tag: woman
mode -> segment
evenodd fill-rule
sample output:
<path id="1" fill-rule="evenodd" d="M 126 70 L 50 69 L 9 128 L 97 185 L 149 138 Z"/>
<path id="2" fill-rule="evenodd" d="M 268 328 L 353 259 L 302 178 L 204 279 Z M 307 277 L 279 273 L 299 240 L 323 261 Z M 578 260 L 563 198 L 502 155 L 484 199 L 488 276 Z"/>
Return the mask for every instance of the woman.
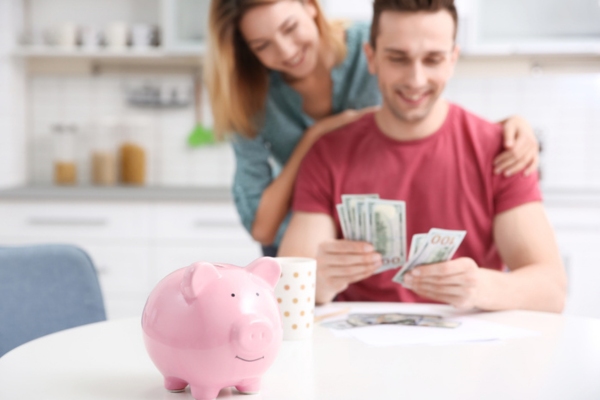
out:
<path id="1" fill-rule="evenodd" d="M 362 47 L 369 37 L 369 27 L 366 23 L 347 26 L 326 21 L 318 0 L 212 0 L 209 18 L 210 45 L 205 77 L 207 82 L 218 137 L 234 131 L 233 146 L 237 163 L 233 189 L 234 200 L 243 223 L 255 240 L 262 244 L 265 255 L 274 255 L 285 230 L 295 178 L 302 159 L 315 141 L 325 134 L 357 119 L 381 103 L 376 78 L 369 74 Z M 503 122 L 506 151 L 495 160 L 497 173 L 512 174 L 525 169 L 528 174 L 537 167 L 538 154 L 536 141 L 529 125 L 521 118 L 513 117 Z"/>

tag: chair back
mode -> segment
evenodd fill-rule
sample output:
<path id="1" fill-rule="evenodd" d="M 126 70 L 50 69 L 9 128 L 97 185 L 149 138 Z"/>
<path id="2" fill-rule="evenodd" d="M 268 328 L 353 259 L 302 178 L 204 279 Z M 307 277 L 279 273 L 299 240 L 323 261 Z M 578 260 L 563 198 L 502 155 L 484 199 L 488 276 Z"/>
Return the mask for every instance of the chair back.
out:
<path id="1" fill-rule="evenodd" d="M 24 343 L 42 336 L 72 327 L 107 320 L 101 290 L 93 263 L 88 254 L 79 248 L 68 245 L 36 245 L 19 247 L 0 247 L 0 357 L 12 349 Z"/>

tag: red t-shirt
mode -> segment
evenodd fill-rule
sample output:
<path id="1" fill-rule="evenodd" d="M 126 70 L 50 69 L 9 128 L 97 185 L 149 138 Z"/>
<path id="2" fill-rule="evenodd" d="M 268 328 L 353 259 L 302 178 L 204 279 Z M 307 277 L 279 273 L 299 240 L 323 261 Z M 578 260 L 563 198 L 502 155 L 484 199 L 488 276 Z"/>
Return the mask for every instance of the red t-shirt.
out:
<path id="1" fill-rule="evenodd" d="M 508 178 L 493 174 L 493 160 L 502 150 L 502 128 L 478 117 L 451 103 L 447 116 L 439 130 L 426 138 L 410 141 L 397 141 L 385 136 L 376 124 L 374 114 L 370 114 L 353 123 L 324 136 L 312 148 L 302 162 L 294 190 L 293 210 L 328 214 L 336 220 L 338 238 L 343 237 L 335 205 L 341 202 L 341 194 L 357 194 L 378 193 L 382 198 L 406 201 L 408 246 L 413 233 L 426 233 L 432 228 L 466 230 L 467 234 L 454 257 L 470 257 L 480 266 L 501 271 L 503 265 L 493 240 L 493 221 L 495 215 L 528 202 L 541 201 L 537 174 L 518 174 Z M 391 280 L 398 270 L 388 270 L 351 285 L 335 299 L 341 301 L 383 301 L 430 302 Z"/>

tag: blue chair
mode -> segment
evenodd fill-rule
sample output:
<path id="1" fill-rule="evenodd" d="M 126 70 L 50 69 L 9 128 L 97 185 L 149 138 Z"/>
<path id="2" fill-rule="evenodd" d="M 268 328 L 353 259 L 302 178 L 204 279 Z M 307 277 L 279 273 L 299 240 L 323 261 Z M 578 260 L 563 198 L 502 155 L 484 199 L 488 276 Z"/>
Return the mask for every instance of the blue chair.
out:
<path id="1" fill-rule="evenodd" d="M 100 321 L 107 320 L 101 291 L 94 266 L 89 256 L 82 250 L 76 247 L 67 245 L 36 245 L 19 247 L 0 247 L 0 357 L 12 349 L 24 343 L 45 335 L 69 328 Z"/>

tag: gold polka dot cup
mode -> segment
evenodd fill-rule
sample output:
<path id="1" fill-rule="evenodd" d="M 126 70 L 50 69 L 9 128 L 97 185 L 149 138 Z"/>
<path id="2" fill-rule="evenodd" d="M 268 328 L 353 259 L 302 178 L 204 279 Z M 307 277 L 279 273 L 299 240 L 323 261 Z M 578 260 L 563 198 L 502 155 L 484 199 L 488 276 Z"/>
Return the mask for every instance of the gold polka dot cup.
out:
<path id="1" fill-rule="evenodd" d="M 284 257 L 275 258 L 281 267 L 281 277 L 275 288 L 275 295 L 280 308 L 283 330 L 283 340 L 300 340 L 310 338 L 312 334 L 314 319 L 316 276 L 316 260 L 309 258 Z"/>

